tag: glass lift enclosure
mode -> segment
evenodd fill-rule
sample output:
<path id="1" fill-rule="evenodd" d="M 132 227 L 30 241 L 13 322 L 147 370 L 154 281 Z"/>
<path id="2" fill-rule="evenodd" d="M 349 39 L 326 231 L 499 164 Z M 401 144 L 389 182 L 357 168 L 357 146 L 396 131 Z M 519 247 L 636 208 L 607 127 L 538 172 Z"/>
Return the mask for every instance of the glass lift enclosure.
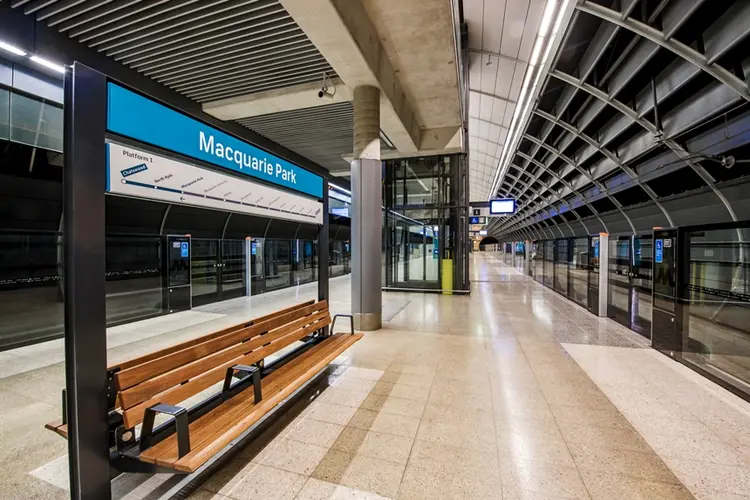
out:
<path id="1" fill-rule="evenodd" d="M 468 290 L 468 256 L 469 252 L 468 229 L 464 233 L 459 229 L 467 224 L 467 206 L 460 206 L 460 201 L 465 194 L 461 189 L 466 179 L 466 165 L 464 155 L 450 155 L 385 161 L 384 206 L 384 288 L 438 290 L 442 288 L 444 271 L 452 273 L 452 290 Z"/>

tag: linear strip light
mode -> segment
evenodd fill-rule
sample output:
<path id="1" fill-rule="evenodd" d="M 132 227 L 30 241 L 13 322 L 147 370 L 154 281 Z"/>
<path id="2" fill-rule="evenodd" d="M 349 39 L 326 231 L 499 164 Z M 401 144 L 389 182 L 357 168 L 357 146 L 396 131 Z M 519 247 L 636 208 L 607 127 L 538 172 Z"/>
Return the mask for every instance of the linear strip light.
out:
<path id="1" fill-rule="evenodd" d="M 65 67 L 61 65 L 52 62 L 37 56 L 31 56 L 30 59 L 34 62 L 38 64 L 53 70 L 60 73 L 65 73 Z"/>
<path id="2" fill-rule="evenodd" d="M 30 55 L 25 51 L 9 43 L 0 40 L 0 49 L 22 57 L 28 56 L 31 61 L 59 73 L 64 74 L 66 70 L 65 66 L 53 62 L 33 54 Z"/>
<path id="3" fill-rule="evenodd" d="M 530 107 L 532 103 L 545 66 L 549 58 L 555 37 L 558 33 L 564 13 L 570 0 L 563 0 L 558 9 L 558 0 L 548 0 L 540 23 L 537 35 L 514 113 L 509 131 L 501 155 L 488 197 L 488 201 L 494 198 L 498 188 L 498 184 L 507 172 L 510 162 L 510 151 L 514 151 L 520 139 L 523 128 L 522 124 L 528 120 Z M 554 26 L 551 25 L 554 18 Z"/>
<path id="4" fill-rule="evenodd" d="M 351 196 L 351 191 L 339 186 L 329 182 L 328 184 L 329 188 L 332 188 L 341 192 L 347 194 Z"/>
<path id="5" fill-rule="evenodd" d="M 27 53 L 19 48 L 16 47 L 10 44 L 0 41 L 0 49 L 2 49 L 9 52 L 19 56 L 25 56 Z"/>

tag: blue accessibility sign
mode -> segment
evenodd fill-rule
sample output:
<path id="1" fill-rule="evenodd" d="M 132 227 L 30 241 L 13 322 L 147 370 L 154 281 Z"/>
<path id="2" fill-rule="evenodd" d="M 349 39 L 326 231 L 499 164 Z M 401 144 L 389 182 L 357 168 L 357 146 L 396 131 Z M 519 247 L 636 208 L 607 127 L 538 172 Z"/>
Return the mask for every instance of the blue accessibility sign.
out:
<path id="1" fill-rule="evenodd" d="M 658 263 L 662 263 L 663 261 L 663 247 L 664 247 L 663 243 L 664 243 L 663 239 L 656 239 L 655 242 L 655 262 Z"/>

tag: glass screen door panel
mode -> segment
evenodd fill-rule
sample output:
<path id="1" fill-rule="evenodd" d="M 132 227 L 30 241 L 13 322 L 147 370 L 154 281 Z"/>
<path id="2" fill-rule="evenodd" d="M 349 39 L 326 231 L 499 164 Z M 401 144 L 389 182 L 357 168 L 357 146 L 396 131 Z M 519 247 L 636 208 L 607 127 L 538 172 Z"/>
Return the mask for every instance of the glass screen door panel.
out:
<path id="1" fill-rule="evenodd" d="M 245 295 L 246 286 L 245 282 L 246 278 L 245 267 L 245 250 L 246 246 L 244 240 L 221 240 L 221 278 L 220 282 L 221 286 L 221 299 L 224 300 Z"/>
<path id="2" fill-rule="evenodd" d="M 549 288 L 553 288 L 554 268 L 554 248 L 555 240 L 546 240 L 544 243 L 544 279 L 543 284 Z"/>
<path id="3" fill-rule="evenodd" d="M 264 241 L 265 263 L 265 290 L 272 290 L 286 287 L 291 285 L 291 269 L 292 265 L 291 258 L 291 240 L 279 240 L 267 239 Z"/>
<path id="4" fill-rule="evenodd" d="M 750 228 L 745 227 L 694 230 L 686 232 L 687 278 L 685 300 L 687 310 L 683 317 L 688 318 L 683 340 L 683 359 L 746 394 L 750 394 Z"/>
<path id="5" fill-rule="evenodd" d="M 191 268 L 192 288 L 193 306 L 214 302 L 219 299 L 219 274 L 220 270 L 219 265 L 219 245 L 218 240 L 192 238 L 191 247 L 192 247 Z"/>
<path id="6" fill-rule="evenodd" d="M 631 269 L 631 323 L 630 328 L 642 335 L 651 338 L 652 301 L 653 237 L 649 235 L 633 237 Z"/>
<path id="7" fill-rule="evenodd" d="M 631 300 L 631 237 L 627 236 L 611 237 L 609 244 L 609 256 L 608 271 L 609 275 L 608 304 L 607 316 L 630 328 L 631 322 L 631 312 L 630 308 Z"/>
<path id="8" fill-rule="evenodd" d="M 311 282 L 315 280 L 314 255 L 314 241 L 308 240 L 294 240 L 293 244 L 294 246 L 295 271 L 294 284 L 299 284 Z"/>
<path id="9" fill-rule="evenodd" d="M 555 252 L 554 289 L 567 297 L 568 291 L 568 240 L 561 239 L 554 242 L 555 248 Z"/>
<path id="10" fill-rule="evenodd" d="M 588 238 L 578 238 L 572 241 L 572 260 L 569 269 L 569 288 L 570 292 L 568 297 L 586 307 L 588 300 L 588 281 L 589 267 Z"/>

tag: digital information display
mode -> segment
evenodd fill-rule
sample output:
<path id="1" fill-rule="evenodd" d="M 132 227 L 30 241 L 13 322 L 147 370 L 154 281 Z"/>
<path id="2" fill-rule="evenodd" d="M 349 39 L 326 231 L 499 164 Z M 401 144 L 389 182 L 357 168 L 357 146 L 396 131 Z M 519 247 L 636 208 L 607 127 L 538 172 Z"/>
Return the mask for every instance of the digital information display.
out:
<path id="1" fill-rule="evenodd" d="M 487 230 L 480 230 L 479 233 L 480 236 L 486 236 L 487 234 Z"/>
<path id="2" fill-rule="evenodd" d="M 496 215 L 507 214 L 513 214 L 515 211 L 515 199 L 497 199 L 490 201 L 490 214 Z"/>

